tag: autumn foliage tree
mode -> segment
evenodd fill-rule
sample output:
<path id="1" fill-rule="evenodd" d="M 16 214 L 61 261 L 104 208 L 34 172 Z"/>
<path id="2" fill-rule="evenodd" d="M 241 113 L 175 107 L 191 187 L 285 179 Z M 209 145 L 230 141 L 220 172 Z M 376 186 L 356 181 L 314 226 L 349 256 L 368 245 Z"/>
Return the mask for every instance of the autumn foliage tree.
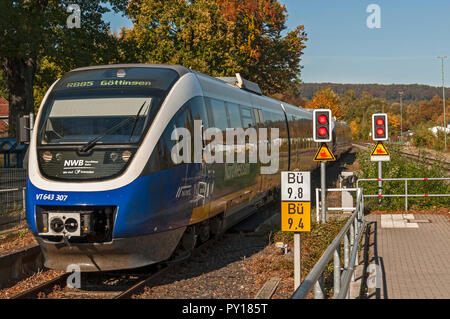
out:
<path id="1" fill-rule="evenodd" d="M 228 21 L 233 21 L 232 27 L 235 57 L 240 68 L 240 72 L 247 78 L 260 84 L 267 95 L 292 90 L 296 93 L 300 80 L 300 59 L 304 49 L 307 36 L 303 25 L 299 25 L 296 29 L 289 32 L 284 38 L 281 33 L 286 29 L 287 9 L 276 0 L 217 0 L 221 11 Z"/>
<path id="2" fill-rule="evenodd" d="M 292 90 L 297 89 L 300 81 L 300 58 L 305 47 L 306 34 L 302 25 L 283 36 L 287 15 L 285 7 L 275 0 L 195 0 L 191 1 L 181 0 L 130 0 L 128 7 L 128 13 L 133 23 L 133 28 L 122 31 L 121 36 L 127 48 L 136 48 L 136 50 L 124 50 L 126 60 L 131 58 L 144 63 L 161 63 L 180 64 L 213 76 L 231 76 L 239 72 L 247 79 L 257 82 L 266 95 L 282 92 L 289 88 Z"/>
<path id="3" fill-rule="evenodd" d="M 43 57 L 47 57 L 47 61 L 55 63 L 65 71 L 77 66 L 84 66 L 99 63 L 108 63 L 113 57 L 116 44 L 113 37 L 109 34 L 109 25 L 102 20 L 102 14 L 111 10 L 104 5 L 108 4 L 117 12 L 125 9 L 126 0 L 99 0 L 95 1 L 85 0 L 18 0 L 16 1 L 0 1 L 0 59 L 1 67 L 8 92 L 10 106 L 9 123 L 9 130 L 10 136 L 14 136 L 17 122 L 19 116 L 32 112 L 34 108 L 34 89 L 37 71 L 41 69 L 41 64 Z M 81 21 L 81 28 L 68 29 L 66 24 L 67 18 L 71 14 L 66 11 L 69 4 L 78 4 L 82 10 Z"/>
<path id="4" fill-rule="evenodd" d="M 338 120 L 342 120 L 343 116 L 340 103 L 340 97 L 330 89 L 328 88 L 317 91 L 312 100 L 306 104 L 305 108 L 317 109 L 322 108 L 331 110 L 333 116 L 335 116 Z"/>

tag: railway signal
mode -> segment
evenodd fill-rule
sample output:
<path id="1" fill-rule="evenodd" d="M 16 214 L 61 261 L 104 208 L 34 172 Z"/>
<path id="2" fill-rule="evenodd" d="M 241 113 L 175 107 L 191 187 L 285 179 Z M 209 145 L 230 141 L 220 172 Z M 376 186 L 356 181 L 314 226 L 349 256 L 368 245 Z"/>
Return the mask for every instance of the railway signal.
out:
<path id="1" fill-rule="evenodd" d="M 332 114 L 330 109 L 317 109 L 313 111 L 313 141 L 321 144 L 314 158 L 314 161 L 320 161 L 321 173 L 321 191 L 322 209 L 321 213 L 322 219 L 322 223 L 326 223 L 326 206 L 325 202 L 326 190 L 326 161 L 335 161 L 336 159 L 328 147 L 326 143 L 328 142 L 332 142 L 332 129 L 333 131 L 332 122 Z"/>
<path id="2" fill-rule="evenodd" d="M 317 109 L 313 111 L 313 138 L 314 142 L 332 142 L 331 121 L 331 110 L 327 109 Z"/>
<path id="3" fill-rule="evenodd" d="M 374 141 L 377 141 L 377 145 L 375 147 L 372 151 L 371 156 L 371 161 L 375 161 L 378 162 L 378 193 L 380 197 L 379 200 L 379 204 L 381 204 L 382 186 L 382 161 L 390 161 L 390 155 L 382 141 L 388 141 L 388 117 L 386 113 L 377 113 L 372 115 L 372 137 Z"/>
<path id="4" fill-rule="evenodd" d="M 372 114 L 372 136 L 374 141 L 387 141 L 388 139 L 388 119 L 387 114 L 383 113 Z"/>

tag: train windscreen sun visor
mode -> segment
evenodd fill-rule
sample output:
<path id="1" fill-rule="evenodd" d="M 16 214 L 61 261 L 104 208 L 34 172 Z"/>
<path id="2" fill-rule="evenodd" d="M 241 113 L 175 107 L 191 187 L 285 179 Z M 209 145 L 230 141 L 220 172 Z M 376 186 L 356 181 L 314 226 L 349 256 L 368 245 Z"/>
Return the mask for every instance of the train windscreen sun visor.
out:
<path id="1" fill-rule="evenodd" d="M 112 98 L 62 99 L 54 99 L 49 113 L 41 132 L 40 139 L 41 144 L 84 144 L 89 142 L 101 135 L 106 134 L 97 143 L 134 143 L 138 142 L 146 126 L 149 119 L 148 117 L 153 103 L 153 97 L 116 97 Z M 119 122 L 124 124 L 114 130 L 110 129 L 118 125 Z"/>

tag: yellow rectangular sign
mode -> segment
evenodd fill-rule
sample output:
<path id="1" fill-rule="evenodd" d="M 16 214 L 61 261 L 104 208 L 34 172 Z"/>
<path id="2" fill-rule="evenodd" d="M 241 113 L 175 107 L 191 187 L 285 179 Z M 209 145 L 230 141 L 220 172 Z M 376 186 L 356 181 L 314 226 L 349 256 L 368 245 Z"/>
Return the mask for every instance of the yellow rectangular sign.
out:
<path id="1" fill-rule="evenodd" d="M 282 227 L 282 231 L 307 232 L 311 231 L 311 202 L 282 202 L 282 206 L 281 215 L 282 221 L 281 225 Z"/>

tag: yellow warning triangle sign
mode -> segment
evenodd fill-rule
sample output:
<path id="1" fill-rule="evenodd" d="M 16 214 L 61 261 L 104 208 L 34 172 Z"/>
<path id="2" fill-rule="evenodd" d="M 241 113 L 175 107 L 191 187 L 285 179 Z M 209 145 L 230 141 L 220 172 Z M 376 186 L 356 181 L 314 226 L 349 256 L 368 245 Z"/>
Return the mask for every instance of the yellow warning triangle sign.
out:
<path id="1" fill-rule="evenodd" d="M 379 141 L 372 151 L 371 156 L 390 156 L 390 154 L 387 149 L 382 142 Z"/>
<path id="2" fill-rule="evenodd" d="M 336 159 L 335 157 L 328 147 L 326 143 L 322 143 L 316 154 L 314 158 L 314 161 L 336 161 Z"/>

